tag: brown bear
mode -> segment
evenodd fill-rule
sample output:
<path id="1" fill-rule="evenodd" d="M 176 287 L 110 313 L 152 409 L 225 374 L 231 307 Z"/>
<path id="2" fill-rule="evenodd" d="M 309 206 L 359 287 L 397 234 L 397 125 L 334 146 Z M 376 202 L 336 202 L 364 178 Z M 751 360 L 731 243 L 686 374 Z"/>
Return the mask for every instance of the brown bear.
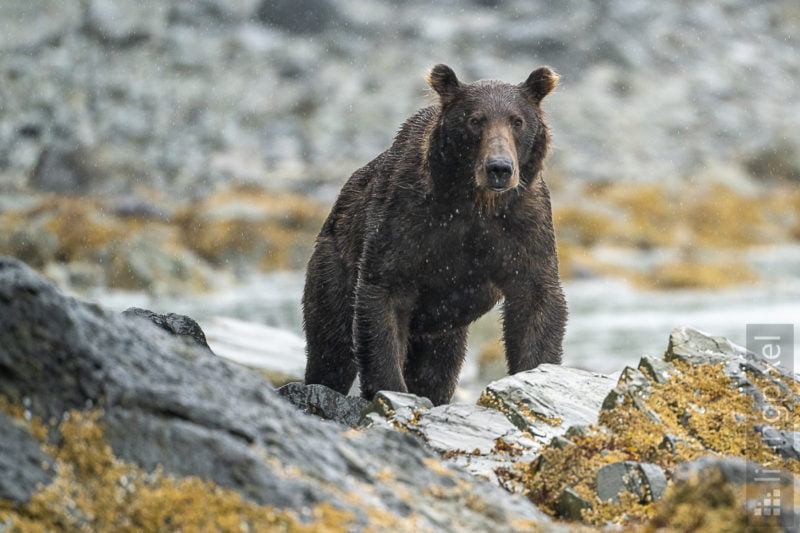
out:
<path id="1" fill-rule="evenodd" d="M 560 363 L 567 310 L 560 283 L 548 187 L 542 179 L 542 164 L 549 147 L 549 132 L 539 103 L 556 87 L 559 76 L 548 67 L 536 68 L 522 84 L 514 85 L 494 80 L 463 84 L 448 65 L 436 65 L 427 80 L 438 96 L 438 104 L 422 109 L 404 123 L 390 148 L 349 177 L 323 226 L 309 262 L 303 298 L 304 325 L 307 336 L 306 384 L 322 384 L 346 394 L 358 373 L 363 397 L 370 399 L 378 390 L 412 392 L 440 405 L 451 400 L 465 355 L 468 326 L 503 298 L 503 332 L 509 373 L 531 369 L 542 363 Z"/>

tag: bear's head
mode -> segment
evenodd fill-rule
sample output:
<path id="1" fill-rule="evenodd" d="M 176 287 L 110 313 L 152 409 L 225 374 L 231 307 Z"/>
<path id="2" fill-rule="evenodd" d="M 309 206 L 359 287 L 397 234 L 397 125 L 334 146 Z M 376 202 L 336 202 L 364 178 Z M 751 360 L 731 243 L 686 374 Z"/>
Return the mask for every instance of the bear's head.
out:
<path id="1" fill-rule="evenodd" d="M 440 118 L 431 136 L 430 156 L 448 180 L 469 181 L 484 195 L 501 195 L 520 186 L 528 186 L 538 175 L 549 145 L 548 131 L 540 105 L 542 99 L 557 86 L 559 76 L 547 66 L 534 70 L 524 82 L 514 85 L 495 80 L 484 80 L 471 83 L 461 83 L 450 67 L 439 63 L 431 71 L 427 81 L 439 97 Z"/>

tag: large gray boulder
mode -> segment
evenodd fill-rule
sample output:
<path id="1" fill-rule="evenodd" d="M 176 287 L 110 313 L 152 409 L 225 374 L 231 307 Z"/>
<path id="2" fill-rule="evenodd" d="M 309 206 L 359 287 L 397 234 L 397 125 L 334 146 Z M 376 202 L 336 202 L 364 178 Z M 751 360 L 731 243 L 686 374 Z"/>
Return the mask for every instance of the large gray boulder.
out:
<path id="1" fill-rule="evenodd" d="M 103 308 L 70 299 L 18 260 L 0 256 L 0 395 L 44 420 L 61 419 L 67 410 L 101 409 L 105 435 L 116 456 L 150 471 L 158 467 L 175 476 L 198 476 L 237 491 L 249 500 L 293 511 L 306 519 L 314 505 L 323 502 L 354 514 L 357 529 L 370 524 L 371 510 L 402 518 L 415 517 L 420 527 L 436 530 L 473 531 L 509 531 L 517 520 L 547 521 L 529 501 L 474 478 L 460 468 L 444 466 L 414 437 L 386 429 L 357 432 L 303 414 L 279 397 L 260 375 L 216 356 L 190 339 L 174 335 L 139 317 L 117 315 Z M 31 491 L 29 487 L 10 496 L 22 501 Z M 46 475 L 32 481 L 46 483 Z M 22 448 L 37 453 L 32 444 Z"/>

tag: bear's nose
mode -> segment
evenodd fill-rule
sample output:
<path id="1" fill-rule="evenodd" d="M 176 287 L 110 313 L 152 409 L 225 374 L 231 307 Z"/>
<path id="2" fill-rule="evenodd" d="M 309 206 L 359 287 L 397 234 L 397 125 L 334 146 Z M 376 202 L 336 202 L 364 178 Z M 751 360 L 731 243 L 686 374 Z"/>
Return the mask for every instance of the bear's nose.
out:
<path id="1" fill-rule="evenodd" d="M 514 170 L 513 162 L 510 159 L 503 157 L 491 158 L 487 160 L 485 167 L 490 182 L 488 187 L 494 190 L 505 190 L 508 186 L 508 182 Z"/>

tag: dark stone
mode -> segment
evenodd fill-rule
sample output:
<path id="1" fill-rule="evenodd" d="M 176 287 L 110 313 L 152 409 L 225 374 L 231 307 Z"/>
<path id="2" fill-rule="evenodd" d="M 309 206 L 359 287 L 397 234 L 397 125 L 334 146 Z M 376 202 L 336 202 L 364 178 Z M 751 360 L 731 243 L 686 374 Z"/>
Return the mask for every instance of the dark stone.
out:
<path id="1" fill-rule="evenodd" d="M 572 520 L 580 520 L 583 509 L 592 509 L 592 503 L 583 498 L 571 487 L 566 487 L 560 492 L 556 505 L 556 510 L 559 516 L 565 518 Z"/>
<path id="2" fill-rule="evenodd" d="M 131 307 L 122 312 L 122 316 L 143 318 L 150 321 L 162 329 L 177 336 L 190 339 L 197 344 L 210 350 L 204 332 L 196 321 L 187 316 L 173 313 L 163 314 L 158 314 L 146 309 Z"/>
<path id="3" fill-rule="evenodd" d="M 620 503 L 619 495 L 626 491 L 639 496 L 641 502 L 654 501 L 662 496 L 667 484 L 666 477 L 659 466 L 648 463 L 639 463 L 632 461 L 622 461 L 602 467 L 597 473 L 597 497 L 602 501 L 610 500 L 614 503 Z"/>
<path id="4" fill-rule="evenodd" d="M 662 497 L 667 486 L 667 482 L 666 477 L 662 469 L 657 465 L 649 463 L 639 463 L 639 471 L 642 477 L 645 490 L 644 498 L 648 501 L 655 501 Z"/>
<path id="5" fill-rule="evenodd" d="M 45 453 L 31 433 L 17 423 L 7 414 L 0 411 L 0 500 L 8 500 L 15 504 L 23 504 L 27 503 L 31 495 L 37 491 L 39 485 L 44 486 L 50 483 L 54 476 L 53 461 L 52 457 Z"/>
<path id="6" fill-rule="evenodd" d="M 343 395 L 323 385 L 306 385 L 300 382 L 291 382 L 277 389 L 277 393 L 304 412 L 311 414 L 349 426 L 358 425 L 362 413 L 370 402 L 360 397 Z"/>
<path id="7" fill-rule="evenodd" d="M 80 26 L 83 9 L 80 0 L 65 0 L 61 2 L 52 2 L 48 0 L 3 0 L 0 4 L 0 24 L 2 28 L 0 32 L 0 53 L 5 54 L 9 52 L 18 50 L 27 52 L 57 41 L 65 35 L 75 31 Z"/>

